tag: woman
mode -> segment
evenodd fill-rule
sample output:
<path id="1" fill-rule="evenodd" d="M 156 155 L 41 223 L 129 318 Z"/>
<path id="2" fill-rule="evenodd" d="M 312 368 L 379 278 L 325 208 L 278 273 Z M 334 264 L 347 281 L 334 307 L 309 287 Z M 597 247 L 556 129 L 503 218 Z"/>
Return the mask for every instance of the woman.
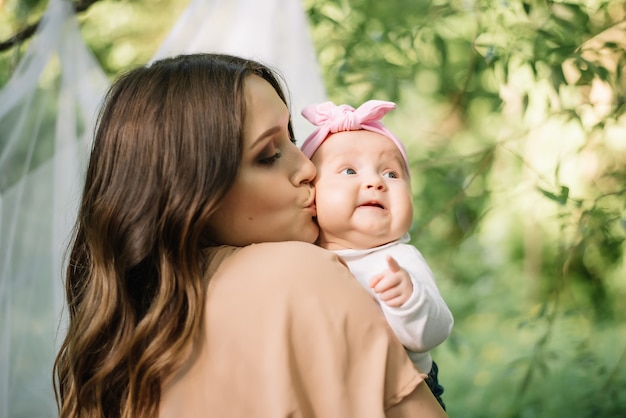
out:
<path id="1" fill-rule="evenodd" d="M 69 328 L 55 364 L 55 387 L 61 417 L 153 417 L 240 416 L 253 417 L 312 416 L 327 417 L 412 416 L 435 417 L 445 415 L 385 323 L 384 317 L 336 256 L 312 245 L 317 236 L 313 187 L 315 168 L 295 145 L 285 97 L 273 71 L 258 63 L 226 55 L 199 54 L 166 59 L 126 74 L 112 85 L 100 114 L 68 265 L 66 289 L 70 318 Z"/>

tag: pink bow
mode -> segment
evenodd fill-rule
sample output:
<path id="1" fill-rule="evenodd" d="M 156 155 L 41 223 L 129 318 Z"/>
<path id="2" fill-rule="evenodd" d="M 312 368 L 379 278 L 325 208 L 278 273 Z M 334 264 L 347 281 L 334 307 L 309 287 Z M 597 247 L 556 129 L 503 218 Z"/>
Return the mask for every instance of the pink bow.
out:
<path id="1" fill-rule="evenodd" d="M 385 114 L 396 108 L 395 103 L 381 100 L 369 100 L 356 109 L 346 104 L 338 106 L 329 101 L 324 103 L 307 105 L 301 112 L 304 117 L 314 125 L 319 127 L 302 143 L 301 150 L 310 159 L 327 137 L 331 134 L 344 131 L 367 130 L 381 134 L 391 139 L 401 152 L 408 174 L 410 171 L 406 151 L 402 142 L 385 127 L 380 120 Z"/>

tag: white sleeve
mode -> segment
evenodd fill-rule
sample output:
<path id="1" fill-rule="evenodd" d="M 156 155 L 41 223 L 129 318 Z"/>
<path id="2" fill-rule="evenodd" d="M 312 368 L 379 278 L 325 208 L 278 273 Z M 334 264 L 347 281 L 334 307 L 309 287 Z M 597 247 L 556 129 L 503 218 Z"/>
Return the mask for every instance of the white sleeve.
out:
<path id="1" fill-rule="evenodd" d="M 413 284 L 413 292 L 408 301 L 398 308 L 389 307 L 384 302 L 379 301 L 380 306 L 392 329 L 402 344 L 408 349 L 415 352 L 426 352 L 437 346 L 447 339 L 451 332 L 454 321 L 452 314 L 442 297 L 438 289 L 432 272 L 421 253 L 414 247 L 410 245 L 397 246 L 388 254 L 395 258 L 399 265 L 409 273 Z"/>

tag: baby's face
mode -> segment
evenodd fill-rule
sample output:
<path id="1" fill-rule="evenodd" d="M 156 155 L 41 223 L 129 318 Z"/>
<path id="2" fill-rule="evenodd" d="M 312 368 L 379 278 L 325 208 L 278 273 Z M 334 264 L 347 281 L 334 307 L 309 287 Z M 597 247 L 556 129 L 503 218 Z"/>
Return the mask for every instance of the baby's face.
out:
<path id="1" fill-rule="evenodd" d="M 319 245 L 329 249 L 353 248 L 357 249 L 370 248 L 385 244 L 401 237 L 410 227 L 413 211 L 410 181 L 401 153 L 391 139 L 380 134 L 365 130 L 334 133 L 328 137 L 311 158 L 317 169 L 317 176 L 315 180 L 317 217 L 320 228 Z"/>

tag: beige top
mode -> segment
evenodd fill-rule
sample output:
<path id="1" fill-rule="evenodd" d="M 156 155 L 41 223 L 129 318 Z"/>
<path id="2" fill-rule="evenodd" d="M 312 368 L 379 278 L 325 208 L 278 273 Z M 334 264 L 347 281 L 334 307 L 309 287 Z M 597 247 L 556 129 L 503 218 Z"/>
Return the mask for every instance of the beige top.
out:
<path id="1" fill-rule="evenodd" d="M 206 298 L 204 332 L 183 370 L 163 387 L 159 418 L 206 417 L 342 417 L 384 417 L 387 410 L 395 405 L 394 416 L 417 416 L 402 412 L 400 402 L 411 393 L 424 378 L 414 367 L 388 326 L 384 317 L 371 297 L 359 284 L 335 254 L 310 244 L 295 242 L 261 243 L 243 248 L 221 247 L 210 250 L 210 261 L 207 274 L 210 279 Z"/>

